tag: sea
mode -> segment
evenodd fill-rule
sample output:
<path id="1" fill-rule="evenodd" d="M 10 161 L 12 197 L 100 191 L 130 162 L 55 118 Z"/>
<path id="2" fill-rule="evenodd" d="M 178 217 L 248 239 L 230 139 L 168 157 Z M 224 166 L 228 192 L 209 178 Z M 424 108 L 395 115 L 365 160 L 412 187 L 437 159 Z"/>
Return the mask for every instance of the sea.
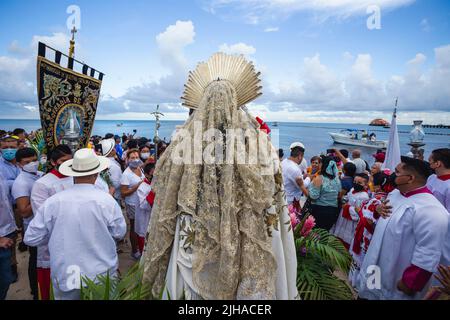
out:
<path id="1" fill-rule="evenodd" d="M 278 122 L 277 126 L 270 122 L 267 122 L 272 131 L 273 140 L 276 147 L 284 150 L 285 155 L 288 155 L 289 147 L 292 142 L 300 141 L 305 145 L 306 149 L 305 157 L 308 161 L 312 156 L 326 153 L 327 149 L 333 148 L 346 149 L 350 151 L 356 148 L 362 150 L 362 157 L 370 163 L 373 163 L 373 154 L 377 151 L 371 148 L 357 147 L 335 144 L 331 138 L 328 132 L 338 132 L 343 129 L 364 129 L 369 132 L 375 132 L 378 140 L 388 140 L 390 130 L 382 127 L 373 127 L 362 124 L 326 123 Z M 96 120 L 93 129 L 93 135 L 98 135 L 103 136 L 108 133 L 111 133 L 119 135 L 131 133 L 136 129 L 136 136 L 150 138 L 154 137 L 155 121 L 147 120 L 143 121 L 139 120 L 120 120 L 116 121 L 110 120 Z M 450 129 L 430 128 L 425 128 L 425 157 L 427 159 L 432 150 L 439 148 L 450 148 Z M 16 120 L 0 119 L 0 129 L 7 130 L 12 130 L 16 128 L 23 128 L 28 132 L 39 129 L 41 125 L 39 120 Z M 405 156 L 410 150 L 409 141 L 409 134 L 413 127 L 408 125 L 399 125 L 398 128 L 401 152 Z M 161 121 L 159 136 L 169 142 L 177 125 L 182 125 L 185 121 Z"/>

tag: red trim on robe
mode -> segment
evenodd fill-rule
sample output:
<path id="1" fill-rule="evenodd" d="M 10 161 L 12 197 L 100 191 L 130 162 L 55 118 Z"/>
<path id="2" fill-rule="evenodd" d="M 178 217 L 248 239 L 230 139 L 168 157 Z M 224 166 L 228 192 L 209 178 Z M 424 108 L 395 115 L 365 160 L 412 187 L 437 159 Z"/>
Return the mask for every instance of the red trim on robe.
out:
<path id="1" fill-rule="evenodd" d="M 151 206 L 153 207 L 155 197 L 155 193 L 152 191 L 154 190 L 150 191 L 146 198 L 147 201 L 150 205 Z"/>
<path id="2" fill-rule="evenodd" d="M 49 268 L 37 268 L 37 277 L 39 296 L 40 294 L 40 300 L 50 300 L 50 293 L 51 273 L 51 269 Z"/>
<path id="3" fill-rule="evenodd" d="M 145 182 L 143 183 L 147 183 L 145 184 L 151 185 L 151 183 L 146 177 L 143 181 Z"/>
<path id="4" fill-rule="evenodd" d="M 411 290 L 415 292 L 421 292 L 430 279 L 433 273 L 416 266 L 412 264 L 412 265 L 407 268 L 403 273 L 402 280 L 405 285 Z"/>
<path id="5" fill-rule="evenodd" d="M 403 196 L 408 198 L 414 195 L 415 195 L 419 194 L 424 193 L 432 194 L 432 192 L 425 186 L 422 187 L 417 189 L 406 193 L 402 193 Z"/>
<path id="6" fill-rule="evenodd" d="M 450 174 L 445 175 L 439 176 L 438 175 L 438 179 L 444 181 L 450 180 Z"/>
<path id="7" fill-rule="evenodd" d="M 62 174 L 58 171 L 55 169 L 53 169 L 49 172 L 54 175 L 60 179 L 61 179 L 68 177 Z"/>
<path id="8" fill-rule="evenodd" d="M 143 253 L 145 244 L 145 237 L 142 237 L 138 236 L 137 238 L 139 251 L 142 253 Z"/>
<path id="9" fill-rule="evenodd" d="M 342 217 L 348 220 L 352 220 L 350 213 L 350 206 L 349 204 L 345 204 L 343 207 L 342 212 Z"/>

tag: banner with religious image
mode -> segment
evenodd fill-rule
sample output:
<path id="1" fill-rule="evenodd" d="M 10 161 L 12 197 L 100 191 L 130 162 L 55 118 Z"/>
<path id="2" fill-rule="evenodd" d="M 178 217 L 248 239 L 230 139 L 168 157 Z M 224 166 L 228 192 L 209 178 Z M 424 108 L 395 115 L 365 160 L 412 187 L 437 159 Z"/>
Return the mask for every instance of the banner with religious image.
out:
<path id="1" fill-rule="evenodd" d="M 60 144 L 68 144 L 73 152 L 79 149 L 87 146 L 92 130 L 95 118 L 102 80 L 103 74 L 92 68 L 65 55 L 60 52 L 49 47 L 42 43 L 39 43 L 39 52 L 37 62 L 37 85 L 41 123 L 43 129 L 47 150 L 51 150 L 56 146 Z M 51 61 L 45 57 L 47 51 L 51 50 L 55 52 L 55 61 Z M 79 63 L 82 67 L 82 73 L 74 71 L 74 62 Z M 67 59 L 67 67 L 61 66 L 61 57 L 64 55 Z M 94 77 L 98 74 L 98 78 Z"/>

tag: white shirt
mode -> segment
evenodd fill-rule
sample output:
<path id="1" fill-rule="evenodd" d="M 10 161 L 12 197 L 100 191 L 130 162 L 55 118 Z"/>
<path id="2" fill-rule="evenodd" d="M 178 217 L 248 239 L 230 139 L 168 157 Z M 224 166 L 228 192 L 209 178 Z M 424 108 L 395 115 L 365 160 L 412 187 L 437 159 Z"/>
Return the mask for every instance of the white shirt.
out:
<path id="1" fill-rule="evenodd" d="M 122 176 L 122 171 L 120 166 L 114 158 L 107 158 L 110 160 L 110 164 L 109 171 L 112 184 L 115 189 L 114 198 L 118 200 L 121 198 L 120 193 L 121 180 Z"/>
<path id="2" fill-rule="evenodd" d="M 450 179 L 444 180 L 439 179 L 435 174 L 429 177 L 427 182 L 427 186 L 439 202 L 446 208 L 449 215 L 449 223 L 447 235 L 447 239 L 444 246 L 444 250 L 442 258 L 440 264 L 447 266 L 450 266 Z M 433 279 L 433 285 L 440 285 L 437 280 Z"/>
<path id="3" fill-rule="evenodd" d="M 36 181 L 33 186 L 30 199 L 32 208 L 34 214 L 36 214 L 41 206 L 45 203 L 45 201 L 55 194 L 62 191 L 70 188 L 73 184 L 73 178 L 69 177 L 65 177 L 61 178 L 52 173 L 48 173 Z M 37 247 L 37 268 L 50 268 L 50 256 L 48 246 L 45 244 Z"/>
<path id="4" fill-rule="evenodd" d="M 44 174 L 39 171 L 35 174 L 29 173 L 22 170 L 21 172 L 14 182 L 12 187 L 11 194 L 15 202 L 18 198 L 26 197 L 30 198 L 32 190 L 34 183 Z M 24 230 L 26 230 L 29 224 L 33 217 L 33 214 L 29 217 L 23 219 Z"/>
<path id="5" fill-rule="evenodd" d="M 90 184 L 76 184 L 72 188 L 59 192 L 47 200 L 40 208 L 31 222 L 25 236 L 24 240 L 27 245 L 34 246 L 49 243 L 51 274 L 54 285 L 58 284 L 61 291 L 68 291 L 72 289 L 67 286 L 73 271 L 71 267 L 75 266 L 79 268 L 81 275 L 94 280 L 97 275 L 106 273 L 115 274 L 118 267 L 118 260 L 115 241 L 123 238 L 126 233 L 126 223 L 120 208 L 116 201 L 108 194 L 99 190 Z"/>
<path id="6" fill-rule="evenodd" d="M 288 158 L 281 162 L 283 181 L 284 179 L 284 185 L 288 204 L 289 203 L 293 202 L 295 197 L 298 201 L 301 198 L 302 192 L 296 181 L 297 178 L 302 178 L 302 172 L 298 164 Z"/>
<path id="7" fill-rule="evenodd" d="M 391 216 L 385 219 L 379 218 L 373 237 L 359 274 L 359 294 L 362 298 L 371 299 L 422 299 L 428 290 L 429 282 L 421 292 L 417 293 L 412 297 L 408 296 L 397 289 L 397 283 L 402 277 L 405 270 L 412 264 L 429 272 L 435 272 L 440 261 L 447 232 L 449 218 L 445 209 L 434 196 L 428 193 L 421 193 L 405 198 L 397 189 L 389 194 L 388 198 L 393 208 Z M 369 266 L 378 266 L 381 288 L 369 288 L 368 283 L 373 283 L 373 271 Z"/>
<path id="8" fill-rule="evenodd" d="M 144 174 L 141 169 L 141 173 L 142 171 L 141 177 L 138 176 L 128 167 L 123 173 L 120 183 L 121 185 L 128 186 L 129 189 L 133 187 L 140 182 L 145 178 Z M 134 192 L 134 193 L 125 198 L 125 203 L 129 205 L 137 207 L 139 205 L 139 201 L 137 193 L 138 192 Z"/>
<path id="9" fill-rule="evenodd" d="M 151 212 L 152 208 L 146 199 L 148 195 L 152 189 L 148 183 L 144 182 L 138 187 L 137 193 L 139 201 L 139 207 L 136 208 L 135 217 L 135 232 L 141 237 L 145 237 L 147 232 L 148 225 L 150 220 Z"/>
<path id="10" fill-rule="evenodd" d="M 363 159 L 359 158 L 355 158 L 357 159 L 353 159 L 353 163 L 355 164 L 356 168 L 356 174 L 360 174 L 365 172 L 366 170 L 366 163 Z"/>
<path id="11" fill-rule="evenodd" d="M 447 210 L 450 214 L 450 179 L 445 181 L 438 178 L 437 175 L 434 174 L 429 177 L 427 182 L 427 186 L 432 193 Z"/>
<path id="12" fill-rule="evenodd" d="M 9 188 L 7 184 L 6 180 L 0 172 L 0 237 L 4 237 L 16 231 L 17 229 L 15 222 L 14 216 L 9 197 Z"/>

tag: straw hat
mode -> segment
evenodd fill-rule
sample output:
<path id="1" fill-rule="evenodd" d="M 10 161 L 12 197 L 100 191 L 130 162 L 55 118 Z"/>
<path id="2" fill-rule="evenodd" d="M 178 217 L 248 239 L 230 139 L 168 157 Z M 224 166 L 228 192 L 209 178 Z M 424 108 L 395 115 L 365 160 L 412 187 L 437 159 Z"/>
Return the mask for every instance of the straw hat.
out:
<path id="1" fill-rule="evenodd" d="M 59 168 L 59 172 L 65 176 L 80 177 L 91 175 L 98 173 L 108 168 L 110 164 L 110 160 L 105 157 L 101 156 L 97 156 L 92 149 L 85 148 L 79 150 L 74 154 L 74 158 L 63 163 Z"/>
<path id="2" fill-rule="evenodd" d="M 100 145 L 102 146 L 102 154 L 103 156 L 107 156 L 115 147 L 115 140 L 111 139 L 105 139 L 100 141 Z"/>

